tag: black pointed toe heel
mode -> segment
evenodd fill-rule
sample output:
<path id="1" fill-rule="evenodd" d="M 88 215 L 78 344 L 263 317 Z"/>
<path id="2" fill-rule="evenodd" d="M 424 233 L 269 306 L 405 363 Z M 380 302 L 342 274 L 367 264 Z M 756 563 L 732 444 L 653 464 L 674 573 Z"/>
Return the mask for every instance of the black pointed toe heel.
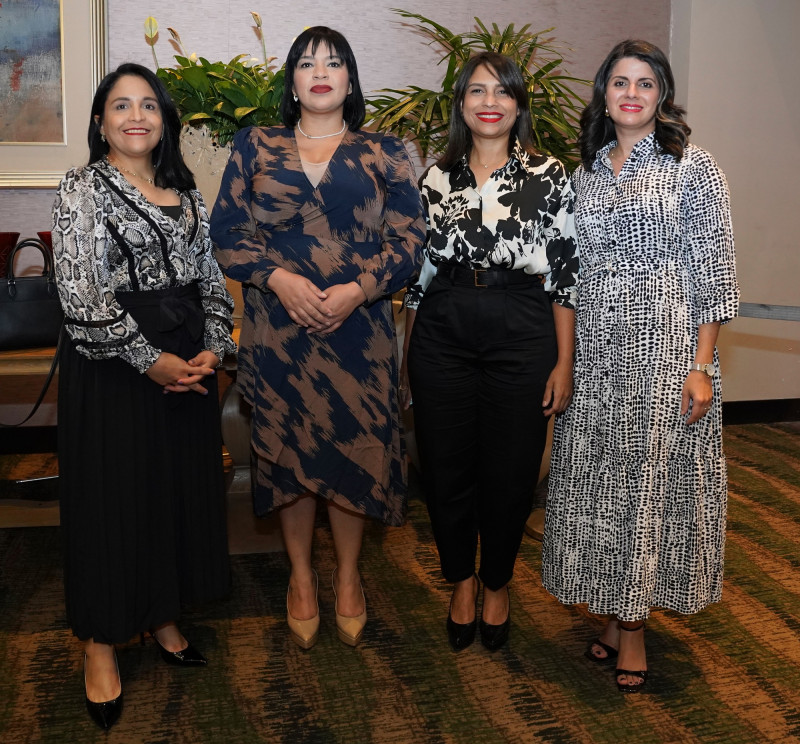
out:
<path id="1" fill-rule="evenodd" d="M 207 665 L 207 659 L 189 643 L 186 648 L 180 651 L 174 652 L 169 651 L 161 645 L 156 636 L 154 631 L 151 631 L 151 635 L 160 652 L 162 658 L 167 664 L 185 667 L 202 667 Z"/>
<path id="2" fill-rule="evenodd" d="M 475 638 L 477 625 L 477 615 L 478 601 L 480 593 L 480 581 L 476 575 L 473 576 L 477 585 L 475 597 L 475 619 L 468 623 L 456 623 L 452 618 L 451 612 L 452 604 L 452 596 L 447 619 L 447 631 L 450 644 L 454 651 L 460 651 L 469 646 L 473 643 Z"/>
<path id="3" fill-rule="evenodd" d="M 508 614 L 504 622 L 497 625 L 492 625 L 485 622 L 482 617 L 479 624 L 480 633 L 482 645 L 489 651 L 495 651 L 501 648 L 508 640 L 510 629 L 510 594 L 509 592 L 508 605 Z"/>
<path id="4" fill-rule="evenodd" d="M 91 718 L 101 729 L 108 730 L 118 721 L 122 712 L 123 704 L 123 696 L 120 683 L 120 694 L 115 698 L 111 700 L 103 702 L 94 702 L 89 699 L 88 695 L 85 695 L 85 702 L 88 713 Z M 85 684 L 85 674 L 86 656 L 84 653 L 84 686 Z M 115 664 L 117 664 L 117 673 L 119 678 L 119 670 L 115 654 Z"/>

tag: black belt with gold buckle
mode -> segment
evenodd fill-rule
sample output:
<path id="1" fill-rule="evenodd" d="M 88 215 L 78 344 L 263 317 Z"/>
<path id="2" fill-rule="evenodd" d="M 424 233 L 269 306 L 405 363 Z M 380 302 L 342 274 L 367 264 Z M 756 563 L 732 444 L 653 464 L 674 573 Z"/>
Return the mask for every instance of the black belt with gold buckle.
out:
<path id="1" fill-rule="evenodd" d="M 544 278 L 543 274 L 528 274 L 519 269 L 515 270 L 502 268 L 474 269 L 452 264 L 440 264 L 437 269 L 437 275 L 448 278 L 455 284 L 461 286 L 470 286 L 478 288 L 502 288 L 511 286 L 543 284 Z"/>

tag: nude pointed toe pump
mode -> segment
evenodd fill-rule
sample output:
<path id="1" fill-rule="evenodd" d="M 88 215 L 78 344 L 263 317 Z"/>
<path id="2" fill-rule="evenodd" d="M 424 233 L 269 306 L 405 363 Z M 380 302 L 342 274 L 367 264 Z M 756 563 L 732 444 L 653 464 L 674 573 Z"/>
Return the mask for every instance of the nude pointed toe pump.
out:
<path id="1" fill-rule="evenodd" d="M 358 615 L 353 617 L 342 615 L 338 612 L 338 599 L 336 594 L 335 581 L 336 568 L 332 574 L 332 583 L 335 600 L 335 614 L 338 638 L 346 644 L 353 647 L 358 645 L 362 637 L 364 628 L 367 620 L 366 603 L 362 586 L 361 588 L 362 600 L 364 603 L 364 610 Z"/>
<path id="2" fill-rule="evenodd" d="M 287 598 L 286 602 L 287 610 L 287 621 L 291 634 L 291 638 L 299 647 L 307 650 L 313 647 L 316 643 L 318 639 L 320 622 L 319 607 L 317 598 L 318 592 L 318 576 L 314 570 L 315 588 L 315 600 L 317 611 L 315 616 L 306 620 L 300 620 L 293 617 L 289 610 L 289 590 L 287 587 Z"/>

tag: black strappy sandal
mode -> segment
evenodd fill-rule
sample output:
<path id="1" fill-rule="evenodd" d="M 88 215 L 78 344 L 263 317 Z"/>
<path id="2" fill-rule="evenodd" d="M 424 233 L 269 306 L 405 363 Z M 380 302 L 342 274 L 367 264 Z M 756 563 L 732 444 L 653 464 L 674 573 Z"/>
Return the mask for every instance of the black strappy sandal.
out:
<path id="1" fill-rule="evenodd" d="M 618 655 L 618 650 L 604 643 L 599 638 L 590 642 L 584 655 L 591 661 L 597 664 L 605 664 L 614 661 Z M 600 647 L 607 655 L 603 657 L 598 656 L 593 653 L 592 650 L 594 646 Z"/>
<path id="2" fill-rule="evenodd" d="M 626 694 L 632 694 L 639 693 L 644 687 L 647 681 L 648 675 L 648 670 L 635 671 L 615 668 L 615 678 L 619 692 Z M 623 684 L 618 679 L 620 675 L 635 676 L 641 678 L 641 682 L 635 685 Z M 644 622 L 633 628 L 626 628 L 619 624 L 619 630 L 627 632 L 635 632 L 645 627 L 645 622 Z"/>

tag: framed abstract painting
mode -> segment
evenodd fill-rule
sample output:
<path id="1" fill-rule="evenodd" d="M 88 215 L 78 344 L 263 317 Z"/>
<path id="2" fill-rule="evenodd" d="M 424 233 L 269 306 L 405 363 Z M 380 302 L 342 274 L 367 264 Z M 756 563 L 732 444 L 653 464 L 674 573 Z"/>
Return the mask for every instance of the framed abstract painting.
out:
<path id="1" fill-rule="evenodd" d="M 0 4 L 0 187 L 29 188 L 55 188 L 68 168 L 87 162 L 88 154 L 86 135 L 93 93 L 105 73 L 106 60 L 105 0 L 3 0 Z"/>

